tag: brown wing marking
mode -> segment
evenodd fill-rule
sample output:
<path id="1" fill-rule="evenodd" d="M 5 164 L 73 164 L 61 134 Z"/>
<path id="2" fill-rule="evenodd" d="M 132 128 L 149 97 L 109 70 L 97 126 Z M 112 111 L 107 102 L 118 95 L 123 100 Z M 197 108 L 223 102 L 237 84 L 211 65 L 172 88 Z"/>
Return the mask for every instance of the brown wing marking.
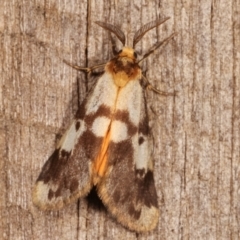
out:
<path id="1" fill-rule="evenodd" d="M 150 169 L 136 169 L 133 162 L 133 153 L 134 149 L 130 139 L 117 144 L 111 143 L 109 147 L 109 158 L 111 162 L 104 178 L 98 186 L 98 192 L 103 202 L 112 214 L 117 220 L 130 229 L 139 232 L 149 231 L 155 228 L 158 222 L 159 214 L 156 189 L 154 184 L 153 173 Z"/>
<path id="2" fill-rule="evenodd" d="M 73 151 L 73 154 L 57 148 L 44 166 L 33 190 L 33 202 L 40 208 L 44 210 L 53 209 L 60 209 L 66 204 L 68 204 L 80 197 L 86 196 L 89 192 L 93 184 L 91 179 L 92 173 L 92 162 L 90 157 L 96 155 L 102 139 L 95 136 L 87 129 L 80 138 Z"/>
<path id="3" fill-rule="evenodd" d="M 108 157 L 108 165 L 106 173 L 101 182 L 97 185 L 98 193 L 105 205 L 116 219 L 125 226 L 132 230 L 139 232 L 149 231 L 155 228 L 158 222 L 159 214 L 157 195 L 154 183 L 153 170 L 153 163 L 151 158 L 151 154 L 149 140 L 149 132 L 147 112 L 144 95 L 140 111 L 140 121 L 137 128 L 129 119 L 129 117 L 126 111 L 117 111 L 115 115 L 115 119 L 120 120 L 126 124 L 128 129 L 128 139 L 117 143 L 110 141 L 107 153 Z"/>

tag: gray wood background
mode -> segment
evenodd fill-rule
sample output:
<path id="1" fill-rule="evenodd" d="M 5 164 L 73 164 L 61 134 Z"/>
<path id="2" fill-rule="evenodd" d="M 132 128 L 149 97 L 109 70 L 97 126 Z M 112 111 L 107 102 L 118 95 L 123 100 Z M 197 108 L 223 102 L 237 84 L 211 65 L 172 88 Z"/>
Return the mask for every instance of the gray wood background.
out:
<path id="1" fill-rule="evenodd" d="M 89 0 L 47 0 L 43 1 L 17 0 L 1 0 L 0 9 L 0 163 L 0 239 L 146 239 L 240 239 L 240 233 L 240 60 L 240 0 L 165 1 Z M 149 32 L 137 46 L 137 50 L 142 52 L 158 40 L 163 39 L 174 32 L 179 33 L 169 44 L 152 55 L 144 62 L 143 66 L 152 85 L 166 92 L 178 91 L 177 97 L 166 97 L 149 92 L 148 102 L 152 131 L 155 142 L 155 177 L 161 213 L 158 226 L 154 231 L 147 234 L 138 234 L 129 231 L 113 220 L 106 210 L 96 207 L 84 198 L 58 212 L 42 212 L 33 206 L 31 199 L 31 189 L 44 163 L 52 153 L 60 136 L 71 122 L 79 104 L 85 96 L 89 85 L 86 81 L 86 76 L 63 63 L 63 59 L 82 66 L 105 62 L 112 57 L 111 46 L 108 33 L 93 22 L 99 20 L 119 25 L 131 40 L 133 34 L 141 25 L 157 18 L 167 16 L 172 18 L 158 28 Z"/>

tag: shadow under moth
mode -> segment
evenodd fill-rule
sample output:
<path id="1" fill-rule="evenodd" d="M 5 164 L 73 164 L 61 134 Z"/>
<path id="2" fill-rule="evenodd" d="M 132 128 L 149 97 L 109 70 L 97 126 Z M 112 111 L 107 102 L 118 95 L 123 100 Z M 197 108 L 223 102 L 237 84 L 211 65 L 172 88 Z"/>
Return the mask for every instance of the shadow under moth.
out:
<path id="1" fill-rule="evenodd" d="M 164 94 L 151 86 L 146 78 L 142 73 L 139 63 L 162 45 L 172 39 L 175 34 L 162 41 L 157 43 L 138 61 L 134 48 L 146 32 L 162 24 L 170 18 L 155 20 L 144 25 L 135 33 L 133 41 L 133 48 L 125 46 L 125 35 L 118 27 L 104 22 L 95 22 L 100 26 L 114 34 L 122 43 L 124 47 L 109 61 L 105 64 L 88 68 L 73 66 L 74 68 L 91 73 L 96 68 L 104 67 L 104 72 L 98 79 L 86 98 L 81 104 L 73 122 L 61 139 L 52 155 L 45 164 L 34 186 L 32 195 L 33 203 L 42 210 L 57 210 L 81 197 L 85 197 L 95 185 L 99 197 L 113 217 L 124 226 L 136 232 L 145 232 L 154 229 L 158 223 L 159 213 L 157 195 L 153 175 L 152 144 L 150 140 L 150 133 L 145 96 L 146 89 L 150 89 L 161 94 Z"/>

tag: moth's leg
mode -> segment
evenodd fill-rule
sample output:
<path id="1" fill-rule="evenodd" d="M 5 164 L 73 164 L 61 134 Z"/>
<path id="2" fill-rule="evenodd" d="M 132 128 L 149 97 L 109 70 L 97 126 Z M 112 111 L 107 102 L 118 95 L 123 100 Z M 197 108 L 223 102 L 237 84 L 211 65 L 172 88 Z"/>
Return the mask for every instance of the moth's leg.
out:
<path id="1" fill-rule="evenodd" d="M 97 65 L 90 67 L 82 67 L 75 65 L 74 65 L 70 63 L 65 60 L 63 60 L 63 62 L 75 69 L 77 70 L 87 72 L 85 73 L 90 74 L 94 71 L 93 70 L 104 67 L 106 64 L 107 63 Z"/>
<path id="2" fill-rule="evenodd" d="M 167 38 L 160 42 L 155 43 L 150 49 L 148 49 L 147 53 L 145 53 L 143 57 L 137 62 L 139 63 L 143 61 L 145 59 L 150 55 L 156 51 L 157 49 L 165 44 L 167 44 L 173 37 L 177 35 L 177 33 L 174 33 L 172 34 Z"/>
<path id="3" fill-rule="evenodd" d="M 177 92 L 178 91 L 175 91 L 172 93 L 162 91 L 157 89 L 152 86 L 147 78 L 143 75 L 142 74 L 142 78 L 143 78 L 145 82 L 144 86 L 145 84 L 145 89 L 154 91 L 155 92 L 162 95 L 167 96 L 176 96 Z"/>

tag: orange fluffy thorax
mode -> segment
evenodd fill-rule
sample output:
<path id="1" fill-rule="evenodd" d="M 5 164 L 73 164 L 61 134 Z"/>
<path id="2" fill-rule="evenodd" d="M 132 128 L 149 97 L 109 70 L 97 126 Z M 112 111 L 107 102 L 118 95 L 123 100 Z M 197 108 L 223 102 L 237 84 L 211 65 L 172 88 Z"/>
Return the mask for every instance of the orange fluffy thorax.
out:
<path id="1" fill-rule="evenodd" d="M 128 47 L 124 47 L 118 54 L 116 57 L 111 60 L 106 64 L 105 71 L 111 74 L 113 78 L 115 84 L 119 87 L 124 87 L 129 81 L 134 80 L 139 80 L 141 77 L 141 70 L 138 64 L 134 55 L 134 51 L 133 49 Z"/>

